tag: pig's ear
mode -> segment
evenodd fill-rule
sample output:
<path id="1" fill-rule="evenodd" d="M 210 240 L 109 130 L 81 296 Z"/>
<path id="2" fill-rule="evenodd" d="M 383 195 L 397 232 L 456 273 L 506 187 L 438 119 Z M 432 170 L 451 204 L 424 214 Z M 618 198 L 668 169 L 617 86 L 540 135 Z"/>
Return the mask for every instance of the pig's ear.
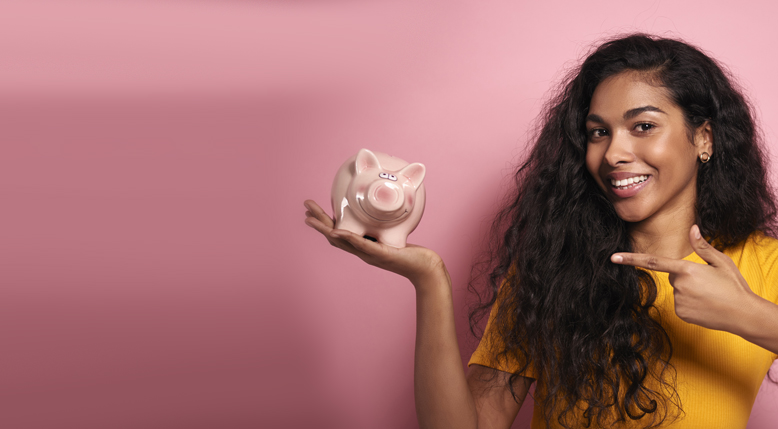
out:
<path id="1" fill-rule="evenodd" d="M 380 169 L 380 164 L 378 159 L 373 152 L 367 149 L 362 148 L 358 153 L 356 159 L 356 173 L 359 174 L 365 169 L 370 168 Z"/>
<path id="2" fill-rule="evenodd" d="M 415 188 L 418 188 L 422 183 L 426 173 L 426 169 L 424 165 L 420 163 L 412 163 L 400 170 L 398 174 L 406 177 L 413 183 Z"/>

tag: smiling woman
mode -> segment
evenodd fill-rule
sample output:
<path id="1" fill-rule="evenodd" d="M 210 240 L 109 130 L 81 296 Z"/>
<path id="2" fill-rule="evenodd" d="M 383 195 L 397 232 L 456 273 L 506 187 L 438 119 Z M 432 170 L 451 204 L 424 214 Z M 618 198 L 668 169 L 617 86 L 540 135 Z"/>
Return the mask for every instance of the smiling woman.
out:
<path id="1" fill-rule="evenodd" d="M 416 245 L 397 250 L 332 227 L 332 219 L 310 200 L 306 223 L 326 236 L 330 243 L 376 266 L 404 275 L 415 285 L 417 297 L 417 333 L 415 379 L 417 412 L 422 427 L 510 427 L 532 383 L 537 382 L 532 428 L 622 427 L 745 428 L 758 388 L 778 352 L 778 241 L 774 238 L 776 206 L 766 179 L 765 161 L 747 103 L 714 60 L 684 42 L 638 34 L 609 41 L 592 52 L 547 105 L 542 126 L 527 160 L 517 169 L 515 194 L 494 221 L 490 273 L 486 297 L 471 316 L 472 327 L 489 312 L 486 329 L 466 377 L 459 361 L 449 276 L 438 254 Z"/>
<path id="2" fill-rule="evenodd" d="M 533 427 L 578 427 L 583 425 L 641 427 L 672 424 L 676 427 L 745 427 L 756 392 L 778 349 L 778 326 L 760 329 L 778 318 L 778 279 L 773 268 L 778 242 L 762 234 L 774 231 L 775 204 L 766 182 L 764 162 L 747 104 L 715 62 L 697 49 L 679 41 L 636 35 L 602 44 L 582 64 L 547 110 L 546 121 L 528 161 L 519 169 L 516 197 L 495 222 L 495 230 L 504 232 L 491 277 L 493 294 L 482 308 L 494 308 L 483 340 L 470 362 L 538 381 Z M 649 269 L 639 271 L 622 263 Z M 718 251 L 701 238 L 712 240 Z M 507 232 L 499 226 L 508 220 Z"/>
<path id="3" fill-rule="evenodd" d="M 672 100 L 664 87 L 647 82 L 645 73 L 626 71 L 604 80 L 594 91 L 586 121 L 588 140 L 586 158 L 587 169 L 613 205 L 620 218 L 628 222 L 638 222 L 651 219 L 649 223 L 667 223 L 668 219 L 683 220 L 685 224 L 694 224 L 695 214 L 697 161 L 701 153 L 713 153 L 710 124 L 706 123 L 696 130 L 690 142 L 683 110 Z M 684 257 L 689 251 L 675 256 Z M 642 228 L 652 228 L 648 224 Z"/>

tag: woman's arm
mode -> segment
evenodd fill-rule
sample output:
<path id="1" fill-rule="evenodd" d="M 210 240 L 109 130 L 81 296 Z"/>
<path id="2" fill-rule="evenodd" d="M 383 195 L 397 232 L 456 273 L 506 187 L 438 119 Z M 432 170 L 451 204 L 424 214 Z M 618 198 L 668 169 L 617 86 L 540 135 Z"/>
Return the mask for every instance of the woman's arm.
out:
<path id="1" fill-rule="evenodd" d="M 304 203 L 308 210 L 306 223 L 324 235 L 332 245 L 354 254 L 370 264 L 399 274 L 409 279 L 416 289 L 417 325 L 414 374 L 414 386 L 417 415 L 421 428 L 509 428 L 518 413 L 521 403 L 516 403 L 506 385 L 510 374 L 480 366 L 473 366 L 466 378 L 461 361 L 455 327 L 451 281 L 442 259 L 434 252 L 419 246 L 411 245 L 402 249 L 393 248 L 369 240 L 344 230 L 333 230 L 334 222 L 315 202 L 308 200 Z M 514 387 L 519 400 L 523 401 L 532 379 L 522 379 Z"/>
<path id="2" fill-rule="evenodd" d="M 472 366 L 465 378 L 456 335 L 450 279 L 444 267 L 442 274 L 415 283 L 417 300 L 417 329 L 415 355 L 414 383 L 417 415 L 421 428 L 510 428 L 523 402 L 532 380 L 523 377 L 513 386 L 519 402 L 514 399 L 508 387 L 509 373 L 477 365 Z"/>
<path id="3" fill-rule="evenodd" d="M 473 363 L 469 369 L 467 376 L 468 384 L 474 398 L 478 415 L 478 428 L 510 428 L 514 421 L 523 403 L 530 386 L 534 379 L 521 377 L 515 382 L 513 387 L 516 394 L 515 400 L 508 387 L 510 373 L 478 365 Z"/>
<path id="4" fill-rule="evenodd" d="M 726 331 L 740 336 L 746 340 L 777 354 L 778 354 L 778 306 L 753 292 L 735 264 L 729 257 L 712 246 L 701 237 L 698 226 L 694 225 L 690 231 L 689 240 L 694 251 L 705 261 L 707 265 L 648 254 L 630 253 L 618 253 L 613 255 L 611 259 L 614 263 L 625 264 L 669 273 L 669 280 L 674 289 L 675 310 L 678 317 L 687 322 L 711 329 Z"/>
<path id="5" fill-rule="evenodd" d="M 450 279 L 444 267 L 443 273 L 415 282 L 416 292 L 417 323 L 414 368 L 414 388 L 417 416 L 421 428 L 478 428 L 478 417 L 474 399 L 468 387 L 461 361 L 455 327 L 452 294 Z"/>
<path id="6" fill-rule="evenodd" d="M 730 328 L 725 330 L 740 336 L 746 340 L 774 353 L 778 354 L 778 305 L 758 296 L 759 295 L 753 294 L 748 302 L 740 309 L 739 314 L 728 318 L 731 324 Z"/>

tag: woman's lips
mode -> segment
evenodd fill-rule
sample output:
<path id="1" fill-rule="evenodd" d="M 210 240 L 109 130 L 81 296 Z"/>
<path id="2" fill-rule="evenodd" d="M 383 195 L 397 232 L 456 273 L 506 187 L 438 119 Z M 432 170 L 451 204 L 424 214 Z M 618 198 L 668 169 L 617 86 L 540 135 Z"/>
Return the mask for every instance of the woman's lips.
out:
<path id="1" fill-rule="evenodd" d="M 631 197 L 635 195 L 647 185 L 652 179 L 652 175 L 645 175 L 646 179 L 641 182 L 637 183 L 630 184 L 625 187 L 614 186 L 613 182 L 610 180 L 607 182 L 610 189 L 613 194 L 620 198 L 627 198 Z"/>

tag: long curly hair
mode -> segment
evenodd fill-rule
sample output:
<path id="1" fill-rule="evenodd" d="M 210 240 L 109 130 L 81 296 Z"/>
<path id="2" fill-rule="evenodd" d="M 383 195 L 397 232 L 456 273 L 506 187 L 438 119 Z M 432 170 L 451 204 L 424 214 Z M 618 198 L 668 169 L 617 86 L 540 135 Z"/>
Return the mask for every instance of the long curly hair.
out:
<path id="1" fill-rule="evenodd" d="M 767 178 L 760 133 L 755 126 L 751 107 L 723 68 L 697 48 L 683 42 L 640 33 L 609 40 L 592 51 L 579 67 L 572 71 L 542 113 L 531 151 L 515 173 L 516 187 L 493 222 L 487 259 L 480 264 L 482 276 L 475 275 L 469 286 L 480 298 L 470 314 L 470 328 L 477 337 L 484 316 L 494 307 L 490 335 L 496 335 L 494 358 L 518 361 L 519 369 L 510 378 L 510 386 L 527 368 L 534 368 L 538 382 L 535 397 L 542 407 L 547 425 L 553 420 L 565 427 L 582 424 L 574 417 L 581 412 L 586 424 L 607 425 L 616 421 L 637 420 L 646 427 L 655 427 L 682 409 L 675 388 L 674 370 L 670 362 L 673 349 L 656 308 L 657 286 L 650 274 L 634 267 L 610 263 L 612 253 L 634 251 L 628 228 L 585 167 L 587 141 L 585 121 L 594 90 L 604 79 L 626 71 L 638 71 L 667 92 L 684 113 L 689 136 L 706 121 L 711 125 L 715 154 L 707 164 L 698 163 L 696 215 L 702 234 L 721 250 L 741 242 L 757 230 L 774 236 L 776 205 Z M 475 280 L 488 274 L 487 288 L 479 293 Z"/>

